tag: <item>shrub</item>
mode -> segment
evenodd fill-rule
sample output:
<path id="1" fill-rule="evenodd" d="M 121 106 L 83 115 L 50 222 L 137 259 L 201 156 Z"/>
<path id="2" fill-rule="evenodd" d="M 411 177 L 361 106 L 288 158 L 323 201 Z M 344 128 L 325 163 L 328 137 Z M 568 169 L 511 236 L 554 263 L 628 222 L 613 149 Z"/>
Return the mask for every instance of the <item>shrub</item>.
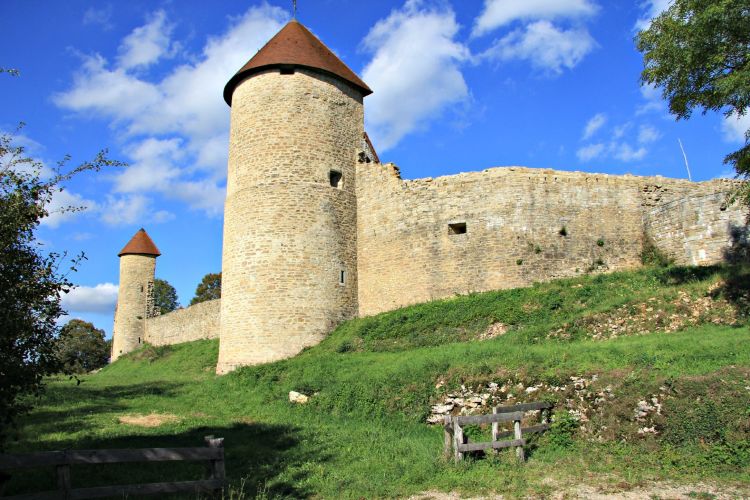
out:
<path id="1" fill-rule="evenodd" d="M 562 411 L 556 411 L 553 416 L 551 427 L 547 434 L 547 438 L 552 446 L 558 448 L 570 448 L 574 443 L 573 437 L 580 426 L 579 420 L 567 411 Z"/>

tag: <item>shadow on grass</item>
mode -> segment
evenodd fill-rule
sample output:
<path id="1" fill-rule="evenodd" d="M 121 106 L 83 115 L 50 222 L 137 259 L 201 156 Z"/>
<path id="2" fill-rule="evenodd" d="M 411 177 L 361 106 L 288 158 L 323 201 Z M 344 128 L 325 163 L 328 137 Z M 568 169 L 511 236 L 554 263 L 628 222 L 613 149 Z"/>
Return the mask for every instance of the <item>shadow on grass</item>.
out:
<path id="1" fill-rule="evenodd" d="M 125 411 L 129 408 L 127 400 L 147 396 L 173 397 L 184 384 L 161 382 L 110 386 L 101 388 L 89 386 L 85 384 L 80 385 L 61 383 L 47 386 L 44 394 L 35 406 L 53 406 L 61 409 L 36 410 L 23 418 L 22 434 L 44 435 L 56 433 L 70 434 L 93 430 L 97 425 L 94 419 L 87 418 L 93 415 Z M 17 452 L 35 451 L 31 449 L 19 449 L 11 443 L 12 448 Z M 58 443 L 57 446 L 64 446 L 69 443 Z"/>
<path id="2" fill-rule="evenodd" d="M 211 435 L 224 438 L 226 470 L 233 496 L 237 499 L 242 489 L 246 499 L 258 496 L 298 498 L 311 497 L 315 492 L 305 485 L 306 474 L 302 465 L 309 463 L 321 463 L 329 460 L 329 456 L 320 451 L 320 445 L 307 439 L 303 443 L 300 437 L 301 429 L 287 425 L 272 425 L 261 423 L 247 423 L 228 426 L 199 427 L 180 433 L 141 435 L 128 435 L 105 439 L 82 440 L 74 444 L 76 449 L 103 449 L 204 446 L 204 436 Z M 195 480 L 206 476 L 205 462 L 154 462 L 137 464 L 75 465 L 71 470 L 73 488 L 123 484 L 132 484 L 169 481 Z M 56 489 L 55 474 L 53 468 L 11 471 L 14 476 L 8 484 L 4 494 L 9 495 Z M 171 496 L 171 498 L 196 498 L 195 495 Z"/>

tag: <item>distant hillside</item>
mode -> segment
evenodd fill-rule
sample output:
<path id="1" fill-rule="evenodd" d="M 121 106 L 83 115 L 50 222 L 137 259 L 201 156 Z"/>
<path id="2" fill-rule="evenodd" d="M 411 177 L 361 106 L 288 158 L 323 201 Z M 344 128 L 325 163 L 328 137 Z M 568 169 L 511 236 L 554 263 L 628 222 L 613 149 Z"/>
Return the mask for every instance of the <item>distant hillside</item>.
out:
<path id="1" fill-rule="evenodd" d="M 63 378 L 53 380 L 34 412 L 24 422 L 13 450 L 198 445 L 206 434 L 226 437 L 227 465 L 235 499 L 243 489 L 245 498 L 299 497 L 344 498 L 409 496 L 423 491 L 498 492 L 510 496 L 543 496 L 562 491 L 620 492 L 666 480 L 681 484 L 696 498 L 726 490 L 740 497 L 750 494 L 750 329 L 750 274 L 747 269 L 723 267 L 691 268 L 671 267 L 592 276 L 427 303 L 345 323 L 320 344 L 289 360 L 215 376 L 218 341 L 202 341 L 160 348 L 148 346 L 121 359 L 96 374 L 85 376 L 80 385 Z M 511 452 L 469 460 L 457 466 L 441 458 L 442 428 L 426 423 L 446 413 L 488 413 L 492 405 L 538 400 L 554 401 L 557 413 L 554 429 L 531 444 L 525 466 L 515 464 Z M 196 477 L 199 466 L 129 467 L 88 469 L 79 481 L 94 484 Z M 6 493 L 31 489 L 55 478 L 48 472 L 16 480 Z M 289 390 L 311 397 L 304 406 L 288 402 Z M 476 426 L 467 430 L 474 439 L 490 431 Z"/>

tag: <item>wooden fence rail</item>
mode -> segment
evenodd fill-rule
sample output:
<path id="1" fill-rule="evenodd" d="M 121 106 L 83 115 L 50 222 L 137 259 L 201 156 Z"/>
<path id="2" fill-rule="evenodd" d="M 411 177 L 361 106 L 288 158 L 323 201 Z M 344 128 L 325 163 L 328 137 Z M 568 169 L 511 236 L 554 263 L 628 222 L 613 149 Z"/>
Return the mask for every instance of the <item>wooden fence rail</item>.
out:
<path id="1" fill-rule="evenodd" d="M 549 421 L 549 416 L 553 403 L 535 402 L 509 406 L 494 406 L 492 415 L 458 416 L 445 416 L 444 427 L 444 452 L 447 457 L 453 456 L 455 461 L 463 460 L 465 452 L 494 449 L 515 448 L 517 456 L 522 462 L 525 458 L 524 447 L 526 443 L 523 434 L 544 432 L 550 428 Z M 490 442 L 469 443 L 468 437 L 464 435 L 464 425 L 492 424 L 492 438 Z M 525 411 L 541 410 L 542 424 L 522 428 L 521 424 Z M 499 423 L 512 421 L 514 425 L 513 431 L 499 432 Z M 512 440 L 501 441 L 500 438 L 513 437 Z"/>
<path id="2" fill-rule="evenodd" d="M 64 499 L 68 500 L 98 498 L 113 496 L 143 495 L 188 492 L 214 493 L 222 491 L 226 483 L 224 457 L 223 438 L 205 437 L 207 446 L 192 448 L 163 448 L 96 450 L 73 450 L 44 452 L 29 454 L 0 454 L 0 472 L 16 469 L 55 466 L 57 474 L 58 489 L 54 491 L 12 496 L 8 497 L 2 496 L 2 484 L 0 484 L 0 497 L 15 500 L 38 499 Z M 206 461 L 208 478 L 202 480 L 107 486 L 83 488 L 72 488 L 71 475 L 71 466 L 83 464 L 105 464 L 162 461 Z"/>

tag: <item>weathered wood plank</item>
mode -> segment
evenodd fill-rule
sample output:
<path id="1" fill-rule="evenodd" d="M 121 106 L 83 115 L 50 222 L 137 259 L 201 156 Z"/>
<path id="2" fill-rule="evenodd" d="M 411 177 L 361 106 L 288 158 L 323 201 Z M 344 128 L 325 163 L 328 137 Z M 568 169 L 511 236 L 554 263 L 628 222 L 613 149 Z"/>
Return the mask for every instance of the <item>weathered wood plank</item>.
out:
<path id="1" fill-rule="evenodd" d="M 113 496 L 144 495 L 189 492 L 200 492 L 209 493 L 224 487 L 224 481 L 217 479 L 209 479 L 207 480 L 187 481 L 126 485 L 108 486 L 74 489 L 71 493 L 71 499 L 76 500 L 80 500 Z"/>
<path id="2" fill-rule="evenodd" d="M 500 422 L 493 422 L 492 425 L 492 437 L 491 439 L 494 443 L 494 441 L 498 441 L 499 423 Z M 493 415 L 494 415 L 498 414 L 497 407 L 493 407 Z"/>
<path id="3" fill-rule="evenodd" d="M 451 453 L 452 444 L 453 438 L 452 434 L 453 430 L 451 423 L 451 418 L 448 414 L 444 418 L 444 455 L 446 459 L 450 457 Z"/>
<path id="4" fill-rule="evenodd" d="M 522 411 L 523 412 L 535 410 L 539 410 L 552 408 L 554 405 L 553 403 L 543 402 L 532 402 L 530 403 L 525 403 L 516 405 L 508 406 L 501 406 L 495 407 L 498 413 L 506 413 L 517 412 Z"/>
<path id="5" fill-rule="evenodd" d="M 70 498 L 70 492 L 72 488 L 71 484 L 70 465 L 65 464 L 56 466 L 56 470 L 58 483 L 58 488 L 61 494 L 61 498 L 66 500 Z"/>
<path id="6" fill-rule="evenodd" d="M 496 422 L 504 422 L 508 421 L 519 420 L 523 418 L 523 412 L 517 412 L 515 413 L 502 413 L 487 415 L 462 416 L 454 417 L 455 421 L 462 425 L 471 425 L 486 424 Z"/>
<path id="7" fill-rule="evenodd" d="M 460 450 L 460 445 L 464 445 L 464 436 L 462 427 L 458 420 L 458 417 L 453 417 L 454 441 L 454 460 L 457 462 L 464 458 L 464 454 Z"/>
<path id="8" fill-rule="evenodd" d="M 516 454 L 519 460 L 523 462 L 525 459 L 525 455 L 523 445 L 525 442 L 522 438 L 521 423 L 521 419 L 516 419 L 518 420 L 514 420 L 514 436 L 516 441 L 523 441 L 523 444 L 518 445 L 516 448 Z"/>
<path id="9" fill-rule="evenodd" d="M 459 445 L 459 450 L 462 452 L 476 451 L 490 449 L 499 449 L 522 446 L 526 444 L 524 439 L 519 439 L 521 440 L 500 441 L 476 443 L 470 443 Z"/>
<path id="10" fill-rule="evenodd" d="M 0 454 L 0 470 L 32 467 L 37 467 L 54 466 L 66 464 L 67 460 L 64 452 L 60 451 L 50 451 L 46 452 L 41 452 L 30 454 Z"/>
<path id="11" fill-rule="evenodd" d="M 63 498 L 60 491 L 45 491 L 47 492 L 42 492 L 9 496 L 3 496 L 2 499 L 5 500 L 59 500 Z"/>
<path id="12" fill-rule="evenodd" d="M 532 426 L 521 429 L 523 434 L 539 433 L 546 431 L 550 429 L 550 424 L 540 424 L 538 425 Z M 507 437 L 514 436 L 514 431 L 504 431 L 497 434 L 497 440 Z"/>

